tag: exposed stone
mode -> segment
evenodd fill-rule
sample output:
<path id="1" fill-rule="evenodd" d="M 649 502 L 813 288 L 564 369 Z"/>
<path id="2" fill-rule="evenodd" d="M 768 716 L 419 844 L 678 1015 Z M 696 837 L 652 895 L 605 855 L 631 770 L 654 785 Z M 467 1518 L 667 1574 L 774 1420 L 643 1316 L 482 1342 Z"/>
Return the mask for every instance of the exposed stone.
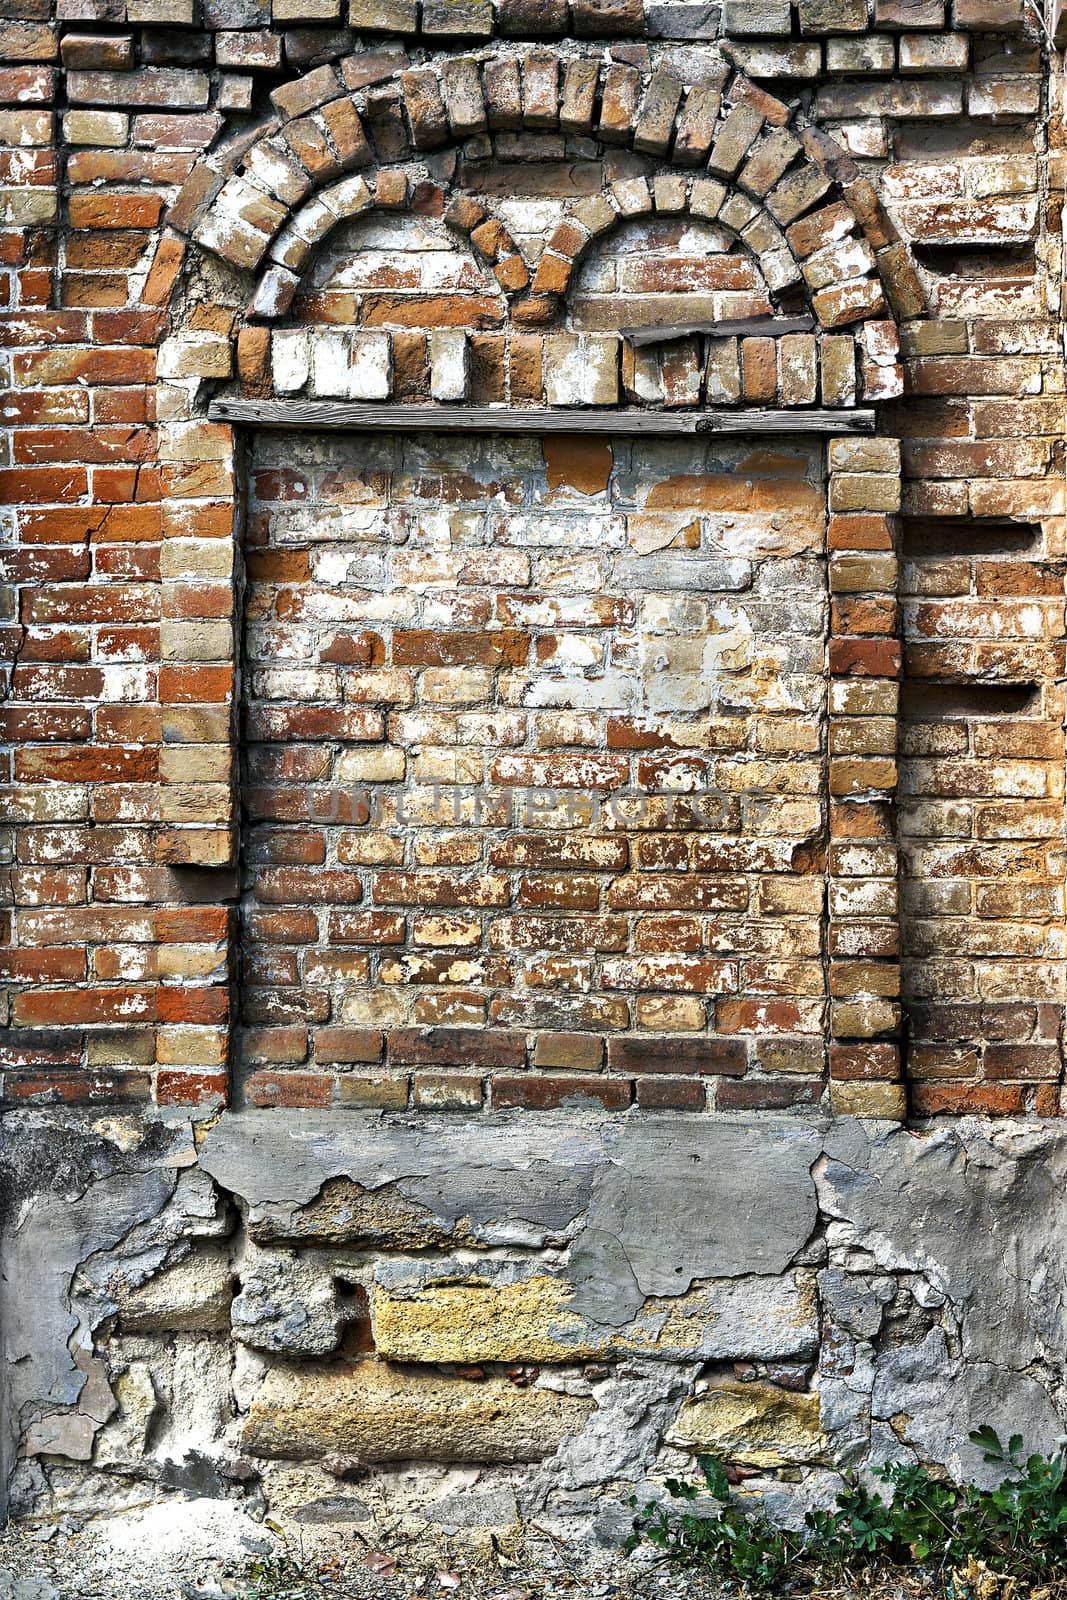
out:
<path id="1" fill-rule="evenodd" d="M 816 1462 L 825 1458 L 828 1442 L 820 1426 L 819 1395 L 790 1392 L 762 1382 L 733 1383 L 714 1384 L 703 1397 L 686 1402 L 668 1436 L 670 1441 L 696 1451 L 708 1452 L 740 1464 L 769 1468 Z"/>
<path id="2" fill-rule="evenodd" d="M 93 1460 L 97 1467 L 118 1467 L 134 1471 L 140 1466 L 147 1451 L 150 1431 L 160 1411 L 160 1403 L 150 1367 L 147 1363 L 135 1362 L 114 1381 L 114 1393 L 119 1407 L 118 1414 L 103 1427 L 97 1437 Z"/>
<path id="3" fill-rule="evenodd" d="M 429 1208 L 409 1202 L 391 1186 L 370 1190 L 341 1176 L 325 1181 L 317 1198 L 296 1209 L 263 1201 L 256 1204 L 249 1212 L 249 1238 L 258 1243 L 310 1242 L 331 1245 L 371 1246 L 392 1249 L 422 1249 L 451 1242 L 454 1228 L 438 1223 Z"/>
<path id="4" fill-rule="evenodd" d="M 247 1252 L 241 1264 L 241 1291 L 232 1302 L 231 1319 L 234 1337 L 257 1349 L 311 1356 L 328 1354 L 338 1346 L 343 1318 L 334 1282 L 320 1270 L 287 1251 L 270 1252 L 258 1249 Z"/>
<path id="5" fill-rule="evenodd" d="M 519 1388 L 502 1377 L 476 1382 L 413 1371 L 399 1371 L 380 1362 L 364 1362 L 313 1374 L 277 1369 L 268 1374 L 243 1429 L 243 1447 L 256 1455 L 301 1460 L 336 1452 L 354 1453 L 367 1462 L 420 1460 L 448 1462 L 534 1462 L 552 1454 L 564 1439 L 580 1430 L 594 1402 L 532 1388 Z"/>
<path id="6" fill-rule="evenodd" d="M 228 1328 L 234 1271 L 226 1253 L 199 1251 L 134 1287 L 122 1290 L 117 1297 L 121 1327 L 125 1332 L 216 1331 Z"/>
<path id="7" fill-rule="evenodd" d="M 701 1285 L 676 1301 L 650 1298 L 629 1328 L 619 1333 L 596 1327 L 571 1309 L 572 1292 L 564 1280 L 536 1275 L 516 1281 L 486 1282 L 484 1272 L 462 1274 L 457 1264 L 448 1282 L 417 1288 L 376 1286 L 372 1302 L 376 1347 L 382 1357 L 398 1361 L 475 1363 L 528 1361 L 555 1363 L 597 1359 L 613 1353 L 657 1354 L 666 1360 L 751 1358 L 768 1360 L 813 1351 L 817 1340 L 813 1286 L 787 1280 L 752 1278 Z"/>

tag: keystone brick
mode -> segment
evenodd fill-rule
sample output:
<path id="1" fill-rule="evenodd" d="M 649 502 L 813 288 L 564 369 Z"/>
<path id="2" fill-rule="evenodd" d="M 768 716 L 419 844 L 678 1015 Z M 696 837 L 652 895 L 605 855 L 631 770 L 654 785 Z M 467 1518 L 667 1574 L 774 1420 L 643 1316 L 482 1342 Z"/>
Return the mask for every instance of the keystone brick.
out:
<path id="1" fill-rule="evenodd" d="M 601 139 L 610 144 L 630 142 L 637 119 L 641 79 L 636 69 L 622 65 L 612 65 L 605 73 L 602 86 L 600 115 L 597 131 Z"/>
<path id="2" fill-rule="evenodd" d="M 734 107 L 729 113 L 714 141 L 708 162 L 709 170 L 724 177 L 732 177 L 741 166 L 764 124 L 765 119 L 762 113 L 754 108 L 743 104 Z"/>
<path id="3" fill-rule="evenodd" d="M 442 67 L 441 84 L 450 130 L 455 137 L 464 138 L 484 130 L 487 125 L 480 80 L 476 64 L 471 58 L 458 58 L 444 63 Z"/>
<path id="4" fill-rule="evenodd" d="M 684 105 L 678 118 L 673 153 L 674 162 L 684 166 L 699 166 L 707 160 L 713 142 L 721 104 L 721 86 L 714 84 L 693 86 L 686 94 Z"/>
<path id="5" fill-rule="evenodd" d="M 683 85 L 668 73 L 661 72 L 653 74 L 645 91 L 634 131 L 633 149 L 652 155 L 664 155 L 668 150 L 674 130 L 674 120 L 683 92 Z"/>
<path id="6" fill-rule="evenodd" d="M 593 129 L 599 79 L 599 65 L 594 61 L 578 59 L 567 62 L 564 72 L 559 105 L 559 126 L 562 132 L 579 133 L 589 133 Z"/>
<path id="7" fill-rule="evenodd" d="M 419 149 L 433 149 L 445 142 L 448 132 L 448 120 L 437 77 L 429 70 L 405 72 L 401 77 L 405 105 L 414 145 Z"/>

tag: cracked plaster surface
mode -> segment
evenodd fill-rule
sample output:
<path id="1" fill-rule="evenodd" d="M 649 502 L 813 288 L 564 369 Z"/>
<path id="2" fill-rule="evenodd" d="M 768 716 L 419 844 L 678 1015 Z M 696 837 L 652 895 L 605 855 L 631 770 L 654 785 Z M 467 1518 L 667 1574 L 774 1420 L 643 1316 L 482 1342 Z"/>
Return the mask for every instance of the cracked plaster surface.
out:
<path id="1" fill-rule="evenodd" d="M 556 1119 L 489 1117 L 461 1122 L 396 1119 L 370 1125 L 307 1112 L 299 1120 L 259 1127 L 253 1118 L 223 1117 L 203 1142 L 201 1165 L 225 1188 L 242 1196 L 255 1219 L 259 1207 L 308 1204 L 328 1180 L 343 1175 L 372 1190 L 390 1184 L 446 1227 L 466 1219 L 480 1244 L 542 1244 L 582 1226 L 571 1252 L 570 1275 L 576 1290 L 573 1308 L 597 1323 L 620 1326 L 632 1320 L 648 1295 L 682 1295 L 696 1279 L 782 1272 L 815 1226 L 816 1198 L 811 1169 L 820 1152 L 819 1134 L 798 1121 L 740 1124 L 689 1118 L 604 1121 L 595 1117 Z"/>
<path id="2" fill-rule="evenodd" d="M 857 1122 L 662 1116 L 341 1117 L 306 1113 L 226 1114 L 193 1144 L 187 1127 L 101 1128 L 59 1113 L 26 1114 L 5 1141 L 8 1202 L 0 1296 L 8 1370 L 8 1438 L 19 1431 L 56 1481 L 88 1461 L 98 1432 L 125 1428 L 120 1449 L 101 1443 L 96 1466 L 137 1476 L 135 1438 L 121 1402 L 94 1333 L 123 1303 L 132 1308 L 126 1341 L 149 1420 L 171 1444 L 187 1435 L 147 1384 L 157 1340 L 186 1340 L 185 1362 L 234 1338 L 235 1368 L 219 1367 L 218 1430 L 200 1466 L 156 1468 L 156 1484 L 180 1490 L 194 1473 L 228 1495 L 217 1470 L 236 1446 L 224 1424 L 280 1359 L 294 1375 L 326 1359 L 356 1312 L 339 1317 L 325 1287 L 364 1268 L 393 1302 L 479 1284 L 498 1293 L 557 1281 L 577 1330 L 572 1358 L 563 1336 L 534 1383 L 593 1402 L 547 1462 L 486 1480 L 488 1496 L 517 1494 L 522 1507 L 618 1532 L 617 1483 L 635 1484 L 682 1460 L 668 1443 L 684 1405 L 715 1422 L 717 1386 L 737 1381 L 712 1352 L 749 1350 L 770 1393 L 817 1395 L 822 1438 L 796 1491 L 768 1476 L 764 1490 L 784 1516 L 799 1498 L 828 1493 L 837 1467 L 916 1457 L 980 1478 L 984 1467 L 965 1435 L 979 1421 L 1024 1434 L 1029 1447 L 1050 1450 L 1063 1429 L 1067 1278 L 1067 1139 L 1055 1126 L 965 1121 L 920 1130 Z M 335 1220 L 314 1209 L 339 1181 L 401 1206 L 396 1242 L 339 1246 Z M 167 1334 L 167 1282 L 194 1322 L 197 1250 L 224 1285 L 244 1273 L 250 1286 L 234 1302 L 232 1333 L 216 1317 L 211 1335 Z M 790 1350 L 761 1307 L 779 1303 L 767 1292 L 798 1270 L 817 1287 L 818 1319 Z M 590 1377 L 582 1375 L 584 1328 L 600 1329 L 603 1347 L 660 1325 L 673 1301 L 688 1307 L 662 1350 L 625 1355 Z M 24 1149 L 70 1151 L 66 1165 L 12 1157 L 13 1133 Z M 676 1330 L 695 1318 L 690 1350 Z M 333 1503 L 317 1479 L 315 1505 Z M 462 1325 L 449 1348 L 462 1355 Z"/>

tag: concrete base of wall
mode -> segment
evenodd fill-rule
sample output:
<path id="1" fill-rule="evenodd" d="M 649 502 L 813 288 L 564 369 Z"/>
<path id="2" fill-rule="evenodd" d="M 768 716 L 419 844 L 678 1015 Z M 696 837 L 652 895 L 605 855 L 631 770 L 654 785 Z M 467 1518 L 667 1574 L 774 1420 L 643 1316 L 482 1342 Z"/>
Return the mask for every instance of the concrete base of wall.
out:
<path id="1" fill-rule="evenodd" d="M 788 1521 L 833 1498 L 843 1470 L 914 1458 L 981 1481 L 988 1472 L 967 1433 L 983 1422 L 1047 1451 L 1064 1430 L 1064 1350 L 1067 1346 L 1067 1138 L 1058 1124 L 962 1121 L 909 1129 L 866 1122 L 571 1113 L 463 1118 L 285 1113 L 226 1114 L 211 1124 L 34 1109 L 4 1122 L 6 1216 L 0 1301 L 5 1343 L 5 1442 L 11 1513 L 22 1519 L 92 1518 L 175 1498 L 230 1502 L 230 1511 L 357 1526 L 390 1508 L 443 1526 L 506 1527 L 519 1515 L 582 1543 L 616 1543 L 630 1528 L 629 1496 L 657 1496 L 661 1479 L 709 1451 L 754 1470 L 744 1485 Z"/>

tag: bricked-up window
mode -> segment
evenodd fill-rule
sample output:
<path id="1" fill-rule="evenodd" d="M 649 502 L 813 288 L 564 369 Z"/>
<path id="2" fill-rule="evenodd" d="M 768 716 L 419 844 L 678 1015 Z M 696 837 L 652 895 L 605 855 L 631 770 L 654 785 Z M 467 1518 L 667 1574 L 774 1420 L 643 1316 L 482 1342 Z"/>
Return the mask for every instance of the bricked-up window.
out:
<path id="1" fill-rule="evenodd" d="M 826 589 L 823 451 L 819 443 L 553 437 L 260 435 L 251 444 L 245 641 L 243 1015 L 240 1054 L 251 1100 L 269 1105 L 298 1077 L 300 1097 L 352 1104 L 407 1105 L 412 1070 L 416 1105 L 556 1104 L 579 1093 L 606 1105 L 705 1105 L 810 1103 L 821 1095 L 826 1014 L 823 969 Z"/>
<path id="2" fill-rule="evenodd" d="M 726 227 L 688 218 L 657 218 L 623 225 L 589 256 L 579 271 L 572 297 L 573 326 L 593 330 L 654 326 L 658 323 L 703 324 L 773 314 L 774 308 L 756 256 L 739 247 L 734 236 Z"/>
<path id="3" fill-rule="evenodd" d="M 1047 559 L 1043 530 L 1026 524 L 945 522 L 915 522 L 906 530 L 905 617 L 907 677 L 902 698 L 900 831 L 904 877 L 902 907 L 903 982 L 910 1032 L 909 1066 L 915 1110 L 982 1110 L 1054 1112 L 1057 1105 L 1064 992 L 1063 721 L 1063 572 L 1060 560 Z"/>
<path id="4" fill-rule="evenodd" d="M 464 242 L 437 217 L 420 215 L 394 216 L 378 214 L 346 223 L 335 231 L 316 259 L 294 303 L 293 325 L 404 329 L 440 325 L 477 329 L 503 323 L 507 309 L 497 281 L 484 266 L 480 266 Z"/>

